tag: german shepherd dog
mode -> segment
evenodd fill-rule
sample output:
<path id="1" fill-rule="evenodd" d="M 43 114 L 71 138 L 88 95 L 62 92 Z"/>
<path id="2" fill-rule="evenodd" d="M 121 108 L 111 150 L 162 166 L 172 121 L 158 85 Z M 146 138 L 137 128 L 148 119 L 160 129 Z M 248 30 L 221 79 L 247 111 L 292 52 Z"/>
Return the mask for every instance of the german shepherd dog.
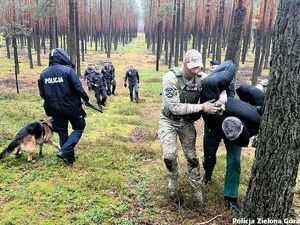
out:
<path id="1" fill-rule="evenodd" d="M 15 147 L 16 149 L 17 147 L 16 156 L 20 156 L 20 149 L 24 150 L 24 151 L 29 153 L 29 155 L 27 161 L 30 162 L 35 162 L 32 158 L 35 149 L 35 145 L 38 144 L 39 146 L 39 155 L 42 156 L 42 147 L 44 143 L 49 144 L 57 148 L 58 149 L 60 149 L 60 146 L 52 140 L 53 135 L 52 124 L 53 120 L 51 118 L 47 118 L 49 119 L 42 120 L 39 122 L 35 122 L 28 125 L 24 127 L 17 133 L 15 138 L 0 155 L 0 160 L 4 158 L 7 155 L 14 151 Z"/>

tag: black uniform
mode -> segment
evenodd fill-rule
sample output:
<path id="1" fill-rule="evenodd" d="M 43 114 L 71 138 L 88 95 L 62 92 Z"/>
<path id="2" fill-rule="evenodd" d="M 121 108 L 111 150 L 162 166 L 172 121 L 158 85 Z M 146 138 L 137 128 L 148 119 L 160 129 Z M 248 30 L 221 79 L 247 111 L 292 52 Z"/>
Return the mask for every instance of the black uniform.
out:
<path id="1" fill-rule="evenodd" d="M 116 83 L 112 81 L 116 80 L 115 79 L 114 69 L 110 66 L 104 66 L 102 70 L 101 71 L 102 75 L 103 74 L 107 84 L 107 95 L 111 95 L 112 93 L 115 94 L 114 91 L 115 93 L 115 86 L 113 89 L 113 93 L 111 88 L 113 83 Z"/>
<path id="2" fill-rule="evenodd" d="M 138 87 L 139 81 L 139 74 L 137 70 L 135 69 L 129 69 L 126 73 L 124 78 L 124 82 L 125 88 L 127 85 L 127 78 L 128 80 L 128 85 L 130 93 L 130 100 L 133 101 L 133 89 L 135 92 L 135 101 L 138 102 L 139 100 L 138 90 L 139 86 Z"/>
<path id="3" fill-rule="evenodd" d="M 103 105 L 104 107 L 107 98 L 107 94 L 106 92 L 107 88 L 107 84 L 106 79 L 105 79 L 103 74 L 101 73 L 94 72 L 91 77 L 91 87 L 92 85 L 94 92 L 95 90 L 95 95 L 97 102 L 98 105 L 101 110 Z M 102 100 L 101 98 L 102 96 Z"/>
<path id="4" fill-rule="evenodd" d="M 87 82 L 88 90 L 92 90 L 92 86 L 90 81 L 91 77 L 91 76 L 94 72 L 94 70 L 95 69 L 91 68 L 88 67 L 85 71 L 84 76 L 84 80 L 88 81 Z"/>
<path id="5" fill-rule="evenodd" d="M 75 161 L 75 157 L 74 148 L 80 139 L 86 125 L 84 117 L 87 116 L 82 107 L 81 99 L 87 102 L 90 99 L 84 90 L 80 81 L 74 70 L 74 65 L 72 64 L 68 55 L 63 49 L 56 48 L 51 51 L 49 55 L 49 67 L 44 70 L 40 76 L 38 84 L 40 95 L 44 100 L 44 108 L 47 115 L 53 117 L 53 130 L 57 132 L 59 136 L 61 149 L 57 156 L 64 159 L 67 162 L 71 164 Z M 68 136 L 68 124 L 69 120 L 74 131 Z"/>
<path id="6" fill-rule="evenodd" d="M 113 76 L 112 74 L 112 80 L 111 84 L 112 88 L 112 94 L 115 95 L 116 93 L 115 94 L 116 86 L 115 71 L 115 69 L 113 65 L 111 65 L 112 71 Z"/>

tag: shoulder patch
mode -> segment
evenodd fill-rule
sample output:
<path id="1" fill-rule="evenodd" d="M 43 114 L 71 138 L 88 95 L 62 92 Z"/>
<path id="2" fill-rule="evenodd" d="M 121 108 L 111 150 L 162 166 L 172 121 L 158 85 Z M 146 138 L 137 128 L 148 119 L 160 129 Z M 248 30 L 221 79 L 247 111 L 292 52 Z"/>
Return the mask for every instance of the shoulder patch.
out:
<path id="1" fill-rule="evenodd" d="M 177 93 L 175 91 L 174 88 L 170 87 L 167 87 L 165 90 L 165 93 L 166 97 L 171 98 Z"/>

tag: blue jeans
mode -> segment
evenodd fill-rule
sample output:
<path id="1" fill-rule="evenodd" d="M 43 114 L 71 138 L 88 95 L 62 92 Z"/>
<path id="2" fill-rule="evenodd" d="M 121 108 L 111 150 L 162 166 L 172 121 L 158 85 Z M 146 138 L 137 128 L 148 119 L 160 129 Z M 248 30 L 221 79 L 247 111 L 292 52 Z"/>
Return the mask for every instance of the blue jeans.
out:
<path id="1" fill-rule="evenodd" d="M 65 157 L 74 158 L 75 156 L 74 148 L 79 141 L 85 128 L 86 124 L 84 116 L 84 114 L 80 112 L 74 115 L 64 116 L 53 116 L 53 130 L 58 133 L 61 148 L 60 152 L 61 151 Z M 73 131 L 69 136 L 68 134 L 68 125 L 69 121 L 71 123 Z"/>
<path id="2" fill-rule="evenodd" d="M 130 100 L 133 101 L 133 89 L 135 93 L 135 100 L 137 101 L 139 100 L 138 91 L 139 87 L 137 82 L 132 84 L 130 82 L 129 84 Z"/>

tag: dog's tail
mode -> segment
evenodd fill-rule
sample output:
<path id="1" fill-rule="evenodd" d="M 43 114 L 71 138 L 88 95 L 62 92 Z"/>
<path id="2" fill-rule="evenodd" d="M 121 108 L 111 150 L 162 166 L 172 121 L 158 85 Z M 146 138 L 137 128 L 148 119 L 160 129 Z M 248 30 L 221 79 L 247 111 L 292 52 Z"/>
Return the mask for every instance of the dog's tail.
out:
<path id="1" fill-rule="evenodd" d="M 19 144 L 19 143 L 18 139 L 14 139 L 7 147 L 4 151 L 0 153 L 0 160 L 2 159 L 7 155 L 11 153 Z"/>

